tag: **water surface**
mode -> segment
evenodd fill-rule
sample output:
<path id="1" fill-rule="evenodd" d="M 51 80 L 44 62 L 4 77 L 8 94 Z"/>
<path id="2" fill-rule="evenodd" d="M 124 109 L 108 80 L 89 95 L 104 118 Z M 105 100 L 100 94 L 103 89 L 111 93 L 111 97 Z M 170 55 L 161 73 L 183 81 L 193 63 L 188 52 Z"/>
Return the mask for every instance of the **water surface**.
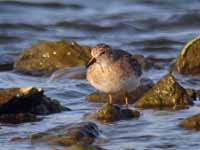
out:
<path id="1" fill-rule="evenodd" d="M 89 0 L 15 0 L 0 0 L 0 62 L 12 62 L 22 49 L 40 40 L 53 40 L 70 39 L 75 40 L 81 44 L 93 45 L 97 43 L 104 42 L 109 44 L 114 47 L 124 49 L 132 53 L 141 54 L 151 57 L 161 59 L 174 59 L 185 43 L 199 34 L 200 24 L 200 3 L 196 0 L 178 0 L 174 1 L 170 0 L 161 1 L 157 0 L 103 0 L 99 1 Z M 31 133 L 43 131 L 61 125 L 85 121 L 82 117 L 84 113 L 94 111 L 99 107 L 99 105 L 86 102 L 85 95 L 95 90 L 84 80 L 63 79 L 59 81 L 48 82 L 48 78 L 36 77 L 32 77 L 18 74 L 12 71 L 7 72 L 0 72 L 0 88 L 19 86 L 36 86 L 44 88 L 48 96 L 58 99 L 62 104 L 73 109 L 71 112 L 64 112 L 52 115 L 46 116 L 43 121 L 32 123 L 28 123 L 17 125 L 10 125 L 0 124 L 0 142 L 1 150 L 9 150 L 13 149 L 28 150 L 47 150 L 52 149 L 46 145 L 35 145 L 29 142 L 10 143 L 9 140 L 13 137 L 20 136 L 24 137 Z M 108 142 L 99 146 L 111 150 L 121 150 L 134 149 L 141 150 L 186 149 L 199 149 L 200 145 L 199 141 L 200 137 L 200 133 L 183 130 L 177 126 L 181 119 L 196 113 L 200 110 L 198 106 L 193 106 L 186 110 L 182 110 L 175 112 L 158 111 L 148 110 L 141 110 L 142 115 L 138 120 L 121 121 L 107 125 L 98 124 Z M 162 70 L 153 69 L 146 72 L 147 76 L 155 81 L 159 80 L 167 71 L 170 62 L 167 62 Z M 199 90 L 200 86 L 198 81 L 199 77 L 195 77 L 198 79 L 192 80 L 193 79 L 184 80 L 184 84 Z"/>

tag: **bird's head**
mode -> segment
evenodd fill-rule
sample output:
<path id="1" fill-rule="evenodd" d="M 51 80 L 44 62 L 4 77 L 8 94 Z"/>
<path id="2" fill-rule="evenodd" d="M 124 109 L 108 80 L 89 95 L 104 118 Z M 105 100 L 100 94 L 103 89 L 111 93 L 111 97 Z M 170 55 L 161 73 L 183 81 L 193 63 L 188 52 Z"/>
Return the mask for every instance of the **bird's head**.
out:
<path id="1" fill-rule="evenodd" d="M 96 58 L 104 54 L 107 54 L 111 52 L 111 47 L 110 46 L 106 44 L 101 43 L 99 44 L 98 44 L 92 48 L 91 54 L 93 58 Z"/>
<path id="2" fill-rule="evenodd" d="M 92 58 L 90 60 L 86 66 L 87 67 L 88 67 L 94 63 L 95 61 L 96 63 L 96 59 L 101 56 L 110 54 L 112 50 L 112 48 L 108 45 L 103 43 L 99 43 L 101 44 L 98 44 L 92 48 L 91 53 Z"/>

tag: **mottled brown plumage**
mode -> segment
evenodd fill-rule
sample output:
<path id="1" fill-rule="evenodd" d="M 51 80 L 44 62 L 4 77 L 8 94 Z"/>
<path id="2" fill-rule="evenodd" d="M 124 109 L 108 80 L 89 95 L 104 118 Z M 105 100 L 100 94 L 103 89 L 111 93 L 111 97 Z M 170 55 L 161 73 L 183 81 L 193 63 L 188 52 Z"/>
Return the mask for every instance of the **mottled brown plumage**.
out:
<path id="1" fill-rule="evenodd" d="M 93 57 L 87 66 L 87 79 L 94 87 L 103 92 L 111 94 L 117 93 L 126 95 L 127 93 L 131 92 L 136 89 L 139 84 L 142 73 L 140 65 L 137 61 L 131 58 L 131 54 L 122 50 L 114 50 L 109 46 L 105 44 L 98 44 L 92 49 L 91 53 L 92 57 Z"/>

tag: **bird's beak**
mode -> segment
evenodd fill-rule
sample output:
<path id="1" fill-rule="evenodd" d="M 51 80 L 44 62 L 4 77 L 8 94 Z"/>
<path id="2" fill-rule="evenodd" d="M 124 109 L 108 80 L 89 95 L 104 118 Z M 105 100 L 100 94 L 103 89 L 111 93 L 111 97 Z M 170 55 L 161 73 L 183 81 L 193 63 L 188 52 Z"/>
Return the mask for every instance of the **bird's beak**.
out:
<path id="1" fill-rule="evenodd" d="M 92 57 L 87 64 L 86 67 L 87 68 L 91 65 L 95 63 L 96 61 L 97 60 L 93 57 Z"/>

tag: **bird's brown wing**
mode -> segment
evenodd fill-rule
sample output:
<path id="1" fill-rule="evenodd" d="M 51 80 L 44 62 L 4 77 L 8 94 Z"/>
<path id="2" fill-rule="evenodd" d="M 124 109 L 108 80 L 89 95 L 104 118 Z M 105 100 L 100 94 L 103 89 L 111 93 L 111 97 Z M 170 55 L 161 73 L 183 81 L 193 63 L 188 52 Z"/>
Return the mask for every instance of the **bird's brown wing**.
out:
<path id="1" fill-rule="evenodd" d="M 112 54 L 113 58 L 113 61 L 120 61 L 121 67 L 125 68 L 122 70 L 127 70 L 128 73 L 131 69 L 131 72 L 134 72 L 135 75 L 139 77 L 140 76 L 142 75 L 141 65 L 140 64 L 136 59 L 132 58 L 132 55 L 129 53 L 125 51 L 121 50 L 113 50 Z"/>

